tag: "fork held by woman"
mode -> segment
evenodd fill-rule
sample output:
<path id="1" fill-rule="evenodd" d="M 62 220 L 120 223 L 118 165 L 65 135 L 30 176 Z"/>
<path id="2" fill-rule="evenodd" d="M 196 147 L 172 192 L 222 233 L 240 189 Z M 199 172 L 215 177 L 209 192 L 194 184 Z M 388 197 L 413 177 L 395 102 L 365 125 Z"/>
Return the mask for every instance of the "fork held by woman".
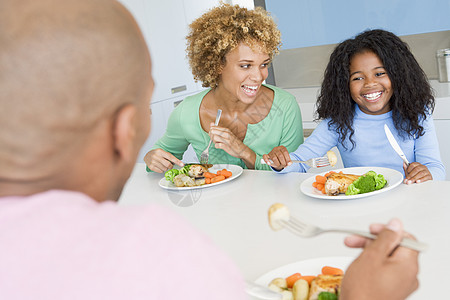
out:
<path id="1" fill-rule="evenodd" d="M 212 140 L 210 138 L 210 140 L 207 147 L 206 148 L 201 154 L 200 161 L 201 164 L 207 164 L 209 159 L 209 149 L 211 145 Z M 222 111 L 221 109 L 218 109 L 214 125 L 217 126 L 218 126 L 219 122 L 221 117 Z"/>

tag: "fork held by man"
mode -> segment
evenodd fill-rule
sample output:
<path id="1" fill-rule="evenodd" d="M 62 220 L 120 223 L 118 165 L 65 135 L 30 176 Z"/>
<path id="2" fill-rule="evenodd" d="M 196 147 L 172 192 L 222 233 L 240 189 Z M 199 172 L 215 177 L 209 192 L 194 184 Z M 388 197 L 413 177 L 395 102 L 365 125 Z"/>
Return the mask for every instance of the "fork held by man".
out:
<path id="1" fill-rule="evenodd" d="M 287 207 L 279 203 L 275 203 L 269 209 L 269 223 L 273 230 L 279 230 L 284 228 L 297 235 L 303 237 L 312 237 L 327 232 L 337 232 L 353 234 L 372 239 L 376 239 L 376 235 L 363 231 L 337 228 L 329 229 L 324 229 L 314 225 L 303 222 L 291 216 Z M 406 247 L 420 252 L 426 251 L 429 245 L 410 238 L 404 237 L 400 243 L 400 246 Z"/>

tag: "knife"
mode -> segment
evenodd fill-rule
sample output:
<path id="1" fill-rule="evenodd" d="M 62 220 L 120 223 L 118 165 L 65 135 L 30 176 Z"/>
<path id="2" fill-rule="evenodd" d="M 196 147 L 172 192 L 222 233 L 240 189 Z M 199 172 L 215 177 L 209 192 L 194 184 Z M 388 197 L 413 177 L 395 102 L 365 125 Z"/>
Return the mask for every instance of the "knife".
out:
<path id="1" fill-rule="evenodd" d="M 385 123 L 384 127 L 385 133 L 387 137 L 390 144 L 395 151 L 402 159 L 406 164 L 408 166 L 409 166 L 409 162 L 400 147 L 398 143 L 394 137 L 388 126 Z"/>

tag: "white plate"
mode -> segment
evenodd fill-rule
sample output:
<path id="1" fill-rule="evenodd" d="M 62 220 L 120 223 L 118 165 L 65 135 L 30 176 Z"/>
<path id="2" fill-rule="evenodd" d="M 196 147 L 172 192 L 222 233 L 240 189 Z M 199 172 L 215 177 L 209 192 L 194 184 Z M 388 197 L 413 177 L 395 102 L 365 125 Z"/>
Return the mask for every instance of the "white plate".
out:
<path id="1" fill-rule="evenodd" d="M 324 172 L 319 174 L 315 174 L 309 178 L 303 181 L 300 188 L 302 192 L 306 195 L 313 197 L 322 199 L 337 200 L 343 200 L 360 198 L 374 195 L 386 192 L 400 185 L 403 181 L 403 174 L 396 170 L 388 168 L 378 167 L 355 167 L 351 168 L 332 170 L 338 172 L 342 171 L 346 174 L 362 175 L 372 170 L 379 174 L 383 175 L 387 182 L 385 186 L 382 189 L 372 192 L 354 195 L 348 195 L 342 194 L 335 196 L 329 196 L 324 194 L 320 191 L 313 187 L 312 184 L 315 180 L 315 175 L 323 175 L 328 172 Z"/>
<path id="2" fill-rule="evenodd" d="M 316 258 L 300 261 L 283 266 L 268 272 L 256 279 L 255 283 L 267 287 L 272 280 L 278 277 L 285 278 L 295 273 L 300 273 L 305 276 L 311 275 L 315 276 L 316 275 L 321 274 L 321 270 L 323 266 L 329 266 L 342 269 L 345 272 L 348 267 L 354 259 L 353 257 L 339 256 L 334 257 L 324 257 Z"/>
<path id="3" fill-rule="evenodd" d="M 243 171 L 242 167 L 238 166 L 239 165 L 223 164 L 217 164 L 209 168 L 209 172 L 215 173 L 219 170 L 226 169 L 232 172 L 232 176 L 224 180 L 215 183 L 207 184 L 201 186 L 187 187 L 180 187 L 174 186 L 176 185 L 169 181 L 167 181 L 164 176 L 159 182 L 159 186 L 165 189 L 174 190 L 183 190 L 200 189 L 215 186 L 221 184 L 226 183 L 235 179 L 241 175 Z"/>

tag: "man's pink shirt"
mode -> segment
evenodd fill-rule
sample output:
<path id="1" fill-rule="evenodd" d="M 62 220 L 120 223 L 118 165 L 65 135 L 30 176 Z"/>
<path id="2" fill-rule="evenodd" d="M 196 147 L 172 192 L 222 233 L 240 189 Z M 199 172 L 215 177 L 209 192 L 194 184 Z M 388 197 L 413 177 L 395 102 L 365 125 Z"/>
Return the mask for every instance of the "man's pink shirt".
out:
<path id="1" fill-rule="evenodd" d="M 180 217 L 166 208 L 154 205 L 144 206 L 121 206 L 112 201 L 98 203 L 82 193 L 54 190 L 27 197 L 0 197 L 0 299 L 227 299 L 246 299 L 243 279 L 234 263 L 207 238 Z"/>

